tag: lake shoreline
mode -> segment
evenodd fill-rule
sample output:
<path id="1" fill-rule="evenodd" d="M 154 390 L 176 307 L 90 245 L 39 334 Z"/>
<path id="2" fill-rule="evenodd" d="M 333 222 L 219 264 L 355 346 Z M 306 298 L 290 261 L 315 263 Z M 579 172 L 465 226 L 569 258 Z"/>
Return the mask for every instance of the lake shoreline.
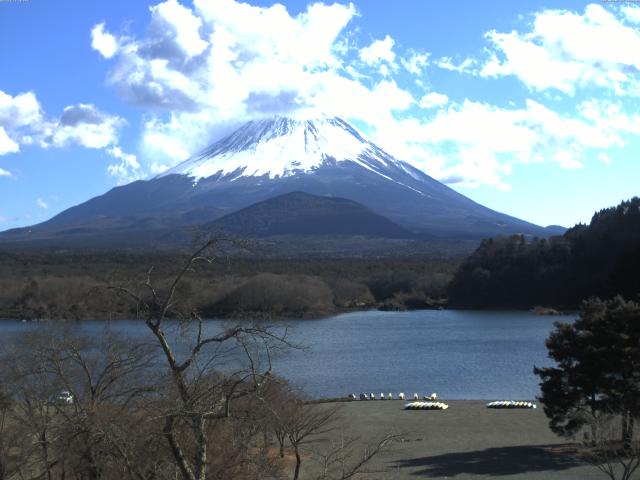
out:
<path id="1" fill-rule="evenodd" d="M 578 312 L 578 308 L 564 308 L 544 307 L 540 309 L 536 307 L 531 308 L 525 307 L 520 308 L 494 307 L 475 308 L 467 306 L 448 305 L 444 303 L 439 303 L 419 308 L 391 308 L 386 304 L 379 305 L 368 308 L 337 308 L 332 311 L 315 312 L 311 311 L 299 312 L 286 312 L 275 314 L 267 312 L 249 311 L 240 311 L 218 315 L 208 313 L 203 319 L 217 319 L 231 321 L 298 321 L 323 319 L 345 314 L 363 312 L 409 312 L 432 311 L 436 310 L 455 311 L 507 312 L 511 311 L 520 312 L 528 312 L 540 316 L 564 317 L 574 315 Z M 97 314 L 92 316 L 72 317 L 67 316 L 52 318 L 32 318 L 16 316 L 14 312 L 0 312 L 0 321 L 12 320 L 39 323 L 44 323 L 62 321 L 111 321 L 132 320 L 131 316 L 123 315 L 110 316 Z"/>

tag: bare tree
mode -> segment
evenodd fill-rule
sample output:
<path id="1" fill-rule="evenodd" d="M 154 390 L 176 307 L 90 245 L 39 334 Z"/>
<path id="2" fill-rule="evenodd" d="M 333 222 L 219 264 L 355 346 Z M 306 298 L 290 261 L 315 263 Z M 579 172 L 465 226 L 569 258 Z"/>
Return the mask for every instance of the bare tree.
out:
<path id="1" fill-rule="evenodd" d="M 629 480 L 640 466 L 640 442 L 636 440 L 629 441 L 621 434 L 624 432 L 636 438 L 638 432 L 629 432 L 628 428 L 638 428 L 625 424 L 629 420 L 621 419 L 619 415 L 607 415 L 603 414 L 592 420 L 591 431 L 595 433 L 586 438 L 585 451 L 585 458 L 611 480 Z"/>
<path id="2" fill-rule="evenodd" d="M 360 474 L 371 473 L 367 468 L 371 461 L 382 452 L 387 450 L 394 440 L 401 437 L 403 434 L 397 434 L 389 433 L 373 444 L 367 445 L 363 448 L 358 438 L 347 438 L 343 435 L 336 441 L 330 441 L 327 447 L 321 449 L 317 449 L 312 450 L 312 460 L 320 466 L 320 472 L 316 480 L 345 480 L 350 479 Z"/>
<path id="3" fill-rule="evenodd" d="M 24 436 L 24 432 L 16 426 L 12 419 L 13 401 L 5 386 L 0 383 L 0 480 L 5 480 L 9 479 L 19 471 L 21 464 L 22 443 Z"/>
<path id="4" fill-rule="evenodd" d="M 295 464 L 293 476 L 294 480 L 299 479 L 302 462 L 302 451 L 308 445 L 318 440 L 318 437 L 329 432 L 330 428 L 329 424 L 338 410 L 337 405 L 317 404 L 307 403 L 286 381 L 272 378 L 261 391 L 261 399 L 265 408 L 265 416 L 267 424 L 278 443 L 280 457 L 285 458 L 285 442 L 289 443 L 295 456 Z"/>
<path id="5" fill-rule="evenodd" d="M 26 441 L 20 445 L 18 454 L 22 463 L 21 473 L 29 472 L 33 478 L 54 479 L 54 470 L 60 461 L 55 452 L 55 446 L 59 439 L 59 425 L 54 410 L 50 404 L 55 392 L 60 390 L 55 378 L 47 374 L 45 370 L 23 341 L 21 344 L 12 343 L 3 344 L 2 367 L 2 381 L 11 387 L 12 406 L 7 419 L 11 424 L 12 433 L 20 432 Z"/>
<path id="6" fill-rule="evenodd" d="M 282 380 L 273 378 L 265 386 L 262 393 L 262 399 L 266 408 L 266 417 L 270 428 L 278 443 L 280 457 L 284 457 L 286 443 L 291 446 L 295 457 L 295 465 L 293 475 L 294 480 L 300 477 L 303 457 L 307 456 L 319 467 L 318 480 L 346 480 L 364 472 L 372 459 L 391 445 L 393 441 L 401 435 L 390 433 L 371 444 L 364 444 L 357 438 L 346 438 L 342 434 L 338 440 L 332 439 L 335 424 L 339 419 L 340 407 L 335 404 L 305 402 L 302 396 Z M 312 469 L 312 474 L 316 474 L 316 469 Z"/>
<path id="7" fill-rule="evenodd" d="M 147 345 L 137 345 L 106 330 L 100 335 L 92 338 L 73 334 L 63 328 L 52 328 L 24 335 L 16 340 L 9 353 L 11 367 L 3 371 L 2 378 L 10 380 L 13 390 L 12 431 L 22 430 L 24 440 L 31 440 L 21 447 L 20 455 L 24 469 L 36 478 L 57 478 L 72 476 L 84 479 L 108 478 L 109 473 L 118 470 L 127 477 L 139 479 L 150 478 L 146 473 L 153 455 L 145 454 L 143 462 L 132 461 L 136 442 L 143 441 L 138 433 L 147 430 L 148 417 L 138 413 L 147 403 L 148 396 L 155 393 L 155 383 L 150 375 L 153 350 Z"/>
<path id="8" fill-rule="evenodd" d="M 257 391 L 271 372 L 271 350 L 286 343 L 286 334 L 278 335 L 267 327 L 237 324 L 217 333 L 208 333 L 198 312 L 182 312 L 176 300 L 176 292 L 182 280 L 199 262 L 212 263 L 216 258 L 214 250 L 225 241 L 219 238 L 210 240 L 190 256 L 166 289 L 162 291 L 153 284 L 150 270 L 141 292 L 124 286 L 111 287 L 135 302 L 138 314 L 155 338 L 162 352 L 169 374 L 174 396 L 164 412 L 163 433 L 183 480 L 206 480 L 210 463 L 208 456 L 214 447 L 210 433 L 214 423 L 231 417 L 234 402 Z M 167 332 L 167 320 L 171 318 L 179 319 L 184 327 L 193 333 L 192 340 L 181 353 Z M 228 365 L 220 364 L 221 359 L 233 358 L 232 349 L 244 356 L 244 362 L 228 372 Z M 217 375 L 208 375 L 215 370 Z"/>

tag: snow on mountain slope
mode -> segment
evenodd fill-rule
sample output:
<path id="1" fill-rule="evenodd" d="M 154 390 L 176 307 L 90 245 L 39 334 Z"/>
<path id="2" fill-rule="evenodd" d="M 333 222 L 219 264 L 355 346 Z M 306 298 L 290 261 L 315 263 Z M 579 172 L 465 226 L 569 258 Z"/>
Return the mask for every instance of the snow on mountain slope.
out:
<path id="1" fill-rule="evenodd" d="M 249 122 L 229 136 L 224 138 L 198 154 L 160 175 L 180 174 L 190 176 L 196 181 L 218 174 L 235 178 L 267 175 L 271 179 L 308 172 L 332 161 L 339 162 L 350 161 L 394 182 L 388 170 L 390 166 L 403 167 L 403 163 L 395 159 L 367 140 L 350 125 L 341 119 L 328 117 L 311 120 L 300 120 L 282 117 L 272 119 Z"/>

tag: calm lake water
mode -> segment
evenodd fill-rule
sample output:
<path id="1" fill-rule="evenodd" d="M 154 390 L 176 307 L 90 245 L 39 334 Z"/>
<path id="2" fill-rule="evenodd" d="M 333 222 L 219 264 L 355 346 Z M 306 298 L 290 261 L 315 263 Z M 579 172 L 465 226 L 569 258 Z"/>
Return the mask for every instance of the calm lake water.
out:
<path id="1" fill-rule="evenodd" d="M 356 312 L 323 319 L 286 322 L 291 340 L 308 348 L 278 355 L 274 360 L 274 372 L 288 379 L 310 395 L 316 397 L 342 396 L 352 393 L 369 392 L 418 393 L 422 395 L 436 391 L 442 399 L 532 399 L 539 394 L 538 380 L 532 373 L 533 366 L 551 366 L 544 343 L 556 320 L 571 322 L 574 317 L 549 317 L 514 311 L 482 311 L 429 310 L 408 312 Z M 150 338 L 145 326 L 139 321 L 119 321 L 110 323 L 112 328 L 134 338 Z M 28 329 L 40 328 L 42 324 L 1 321 L 0 337 Z M 101 334 L 106 322 L 85 321 L 72 324 L 74 328 L 88 334 Z M 208 329 L 216 330 L 229 323 L 211 319 L 207 324 Z"/>

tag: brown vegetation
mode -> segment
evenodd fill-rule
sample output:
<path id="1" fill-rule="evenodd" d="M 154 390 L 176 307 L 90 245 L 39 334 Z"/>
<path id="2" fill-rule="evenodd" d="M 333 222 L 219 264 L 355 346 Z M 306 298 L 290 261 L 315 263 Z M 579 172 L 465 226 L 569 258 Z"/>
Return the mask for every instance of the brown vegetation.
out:
<path id="1" fill-rule="evenodd" d="M 401 259 L 338 259 L 334 260 L 258 259 L 236 258 L 227 263 L 223 262 L 203 268 L 199 266 L 180 284 L 179 297 L 184 308 L 197 310 L 207 317 L 217 316 L 262 318 L 283 317 L 315 317 L 356 309 L 382 308 L 387 309 L 411 309 L 438 306 L 444 297 L 446 287 L 457 264 L 451 260 Z M 185 256 L 175 256 L 111 253 L 85 255 L 78 253 L 62 252 L 37 255 L 0 252 L 0 317 L 26 319 L 91 319 L 136 318 L 136 307 L 103 288 L 108 285 L 133 285 L 144 280 L 146 266 L 154 265 L 154 279 L 159 286 L 168 284 L 175 266 L 184 261 Z"/>

